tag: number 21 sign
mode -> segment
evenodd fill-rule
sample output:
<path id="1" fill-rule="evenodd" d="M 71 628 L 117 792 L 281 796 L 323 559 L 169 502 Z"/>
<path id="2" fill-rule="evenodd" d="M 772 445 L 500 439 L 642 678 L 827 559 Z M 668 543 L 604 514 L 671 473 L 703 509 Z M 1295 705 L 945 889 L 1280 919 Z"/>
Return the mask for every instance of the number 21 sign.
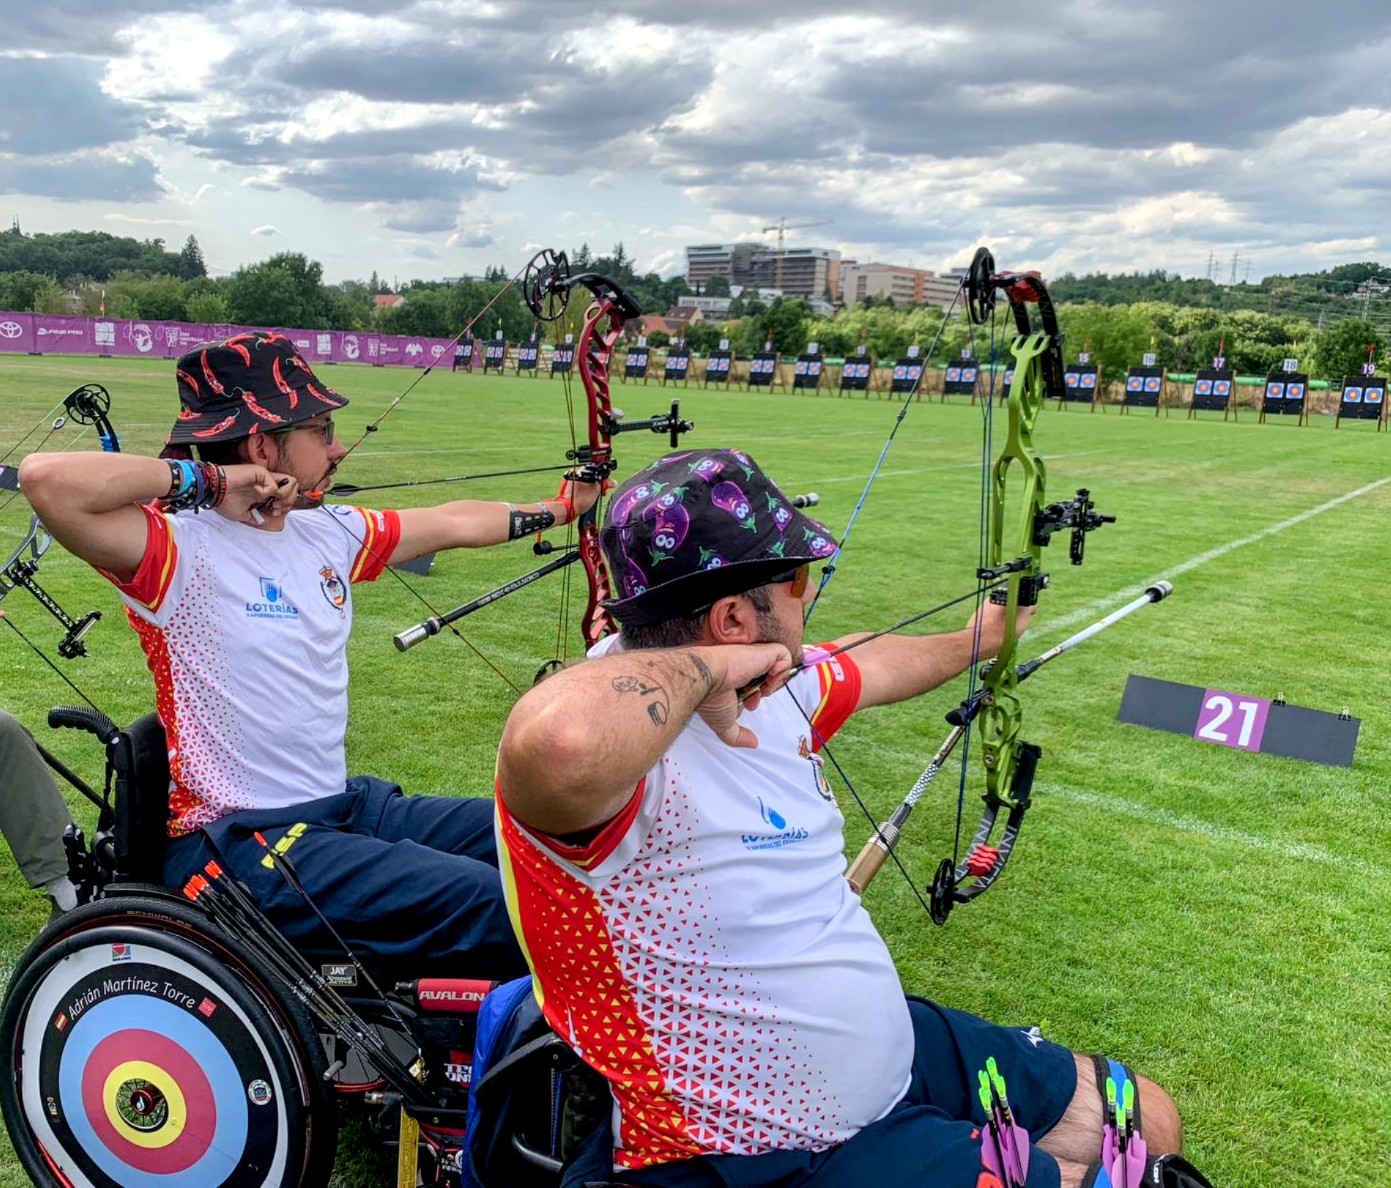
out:
<path id="1" fill-rule="evenodd" d="M 1117 720 L 1187 736 L 1200 741 L 1248 751 L 1300 759 L 1335 766 L 1351 767 L 1361 721 L 1347 712 L 1335 713 L 1289 705 L 1282 701 L 1220 689 L 1198 687 L 1133 674 L 1128 678 Z"/>
<path id="2" fill-rule="evenodd" d="M 1197 723 L 1193 731 L 1193 737 L 1200 740 L 1252 751 L 1260 751 L 1267 720 L 1272 703 L 1268 700 L 1220 690 L 1205 690 Z"/>

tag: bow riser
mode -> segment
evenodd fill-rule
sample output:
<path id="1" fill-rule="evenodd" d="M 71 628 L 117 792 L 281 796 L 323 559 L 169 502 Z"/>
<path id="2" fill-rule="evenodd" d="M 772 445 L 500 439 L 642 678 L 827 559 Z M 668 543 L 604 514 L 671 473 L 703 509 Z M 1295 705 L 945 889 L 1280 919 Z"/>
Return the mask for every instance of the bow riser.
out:
<path id="1" fill-rule="evenodd" d="M 624 329 L 625 321 L 621 308 L 611 297 L 602 296 L 591 304 L 586 313 L 578 354 L 580 377 L 589 403 L 588 454 L 575 459 L 596 472 L 601 482 L 614 470 L 611 440 L 614 425 L 610 389 L 610 367 L 614 348 Z M 615 630 L 614 621 L 600 603 L 612 597 L 611 581 L 600 545 L 596 509 L 592 508 L 579 518 L 578 547 L 588 586 L 587 603 L 579 625 L 587 649 Z M 605 318 L 608 328 L 599 329 Z"/>

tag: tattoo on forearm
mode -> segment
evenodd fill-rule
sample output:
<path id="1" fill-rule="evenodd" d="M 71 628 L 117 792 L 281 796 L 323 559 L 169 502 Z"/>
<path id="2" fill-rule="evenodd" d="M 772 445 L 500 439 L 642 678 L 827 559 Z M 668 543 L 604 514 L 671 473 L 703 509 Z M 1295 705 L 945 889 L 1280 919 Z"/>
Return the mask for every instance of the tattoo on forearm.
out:
<path id="1" fill-rule="evenodd" d="M 710 669 L 695 653 L 687 652 L 682 654 L 689 662 L 705 685 L 707 691 L 714 688 L 716 682 Z"/>
<path id="2" fill-rule="evenodd" d="M 670 701 L 666 689 L 658 684 L 649 684 L 636 676 L 618 676 L 611 681 L 612 688 L 619 693 L 636 693 L 648 699 L 646 709 L 649 717 L 655 726 L 660 727 L 666 724 L 670 715 Z"/>

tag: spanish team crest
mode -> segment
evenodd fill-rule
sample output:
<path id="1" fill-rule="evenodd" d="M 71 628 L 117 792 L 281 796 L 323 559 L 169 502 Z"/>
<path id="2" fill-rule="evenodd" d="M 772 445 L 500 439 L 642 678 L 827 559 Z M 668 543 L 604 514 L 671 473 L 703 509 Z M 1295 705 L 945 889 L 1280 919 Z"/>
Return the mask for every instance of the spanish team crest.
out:
<path id="1" fill-rule="evenodd" d="M 331 605 L 339 609 L 341 615 L 347 599 L 347 590 L 332 566 L 325 565 L 319 572 L 322 592 Z"/>

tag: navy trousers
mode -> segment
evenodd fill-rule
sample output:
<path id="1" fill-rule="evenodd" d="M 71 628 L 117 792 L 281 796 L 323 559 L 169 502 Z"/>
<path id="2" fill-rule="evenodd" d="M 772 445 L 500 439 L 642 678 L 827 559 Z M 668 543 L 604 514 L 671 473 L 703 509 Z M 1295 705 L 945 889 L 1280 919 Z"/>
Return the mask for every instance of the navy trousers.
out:
<path id="1" fill-rule="evenodd" d="M 910 995 L 907 1001 L 915 1035 L 911 1082 L 903 1098 L 890 1112 L 842 1144 L 820 1152 L 778 1150 L 751 1156 L 711 1155 L 624 1173 L 612 1173 L 612 1129 L 605 1124 L 587 1141 L 567 1168 L 561 1187 L 647 1185 L 663 1188 L 846 1188 L 865 1184 L 877 1188 L 1000 1188 L 1000 1181 L 984 1170 L 981 1128 L 985 1116 L 975 1096 L 978 1071 L 992 1055 L 1006 1079 L 1014 1116 L 1036 1142 L 1058 1123 L 1076 1091 L 1075 1059 L 1069 1050 L 1043 1038 L 1036 1028 L 1005 1027 Z M 1061 1173 L 1054 1157 L 1034 1146 L 1030 1154 L 1027 1188 L 1058 1188 Z"/>
<path id="2" fill-rule="evenodd" d="M 397 786 L 372 777 L 351 777 L 343 794 L 272 811 L 250 810 L 226 816 L 194 834 L 169 843 L 163 872 L 167 885 L 179 887 L 213 857 L 248 889 L 266 914 L 296 946 L 332 955 L 337 947 L 307 904 L 279 871 L 264 866 L 265 849 L 254 835 L 259 832 L 271 847 L 301 824 L 286 851 L 308 895 L 346 943 L 369 964 L 402 977 L 433 975 L 507 980 L 527 973 L 503 900 L 493 826 L 494 802 L 487 798 L 406 797 Z"/>

